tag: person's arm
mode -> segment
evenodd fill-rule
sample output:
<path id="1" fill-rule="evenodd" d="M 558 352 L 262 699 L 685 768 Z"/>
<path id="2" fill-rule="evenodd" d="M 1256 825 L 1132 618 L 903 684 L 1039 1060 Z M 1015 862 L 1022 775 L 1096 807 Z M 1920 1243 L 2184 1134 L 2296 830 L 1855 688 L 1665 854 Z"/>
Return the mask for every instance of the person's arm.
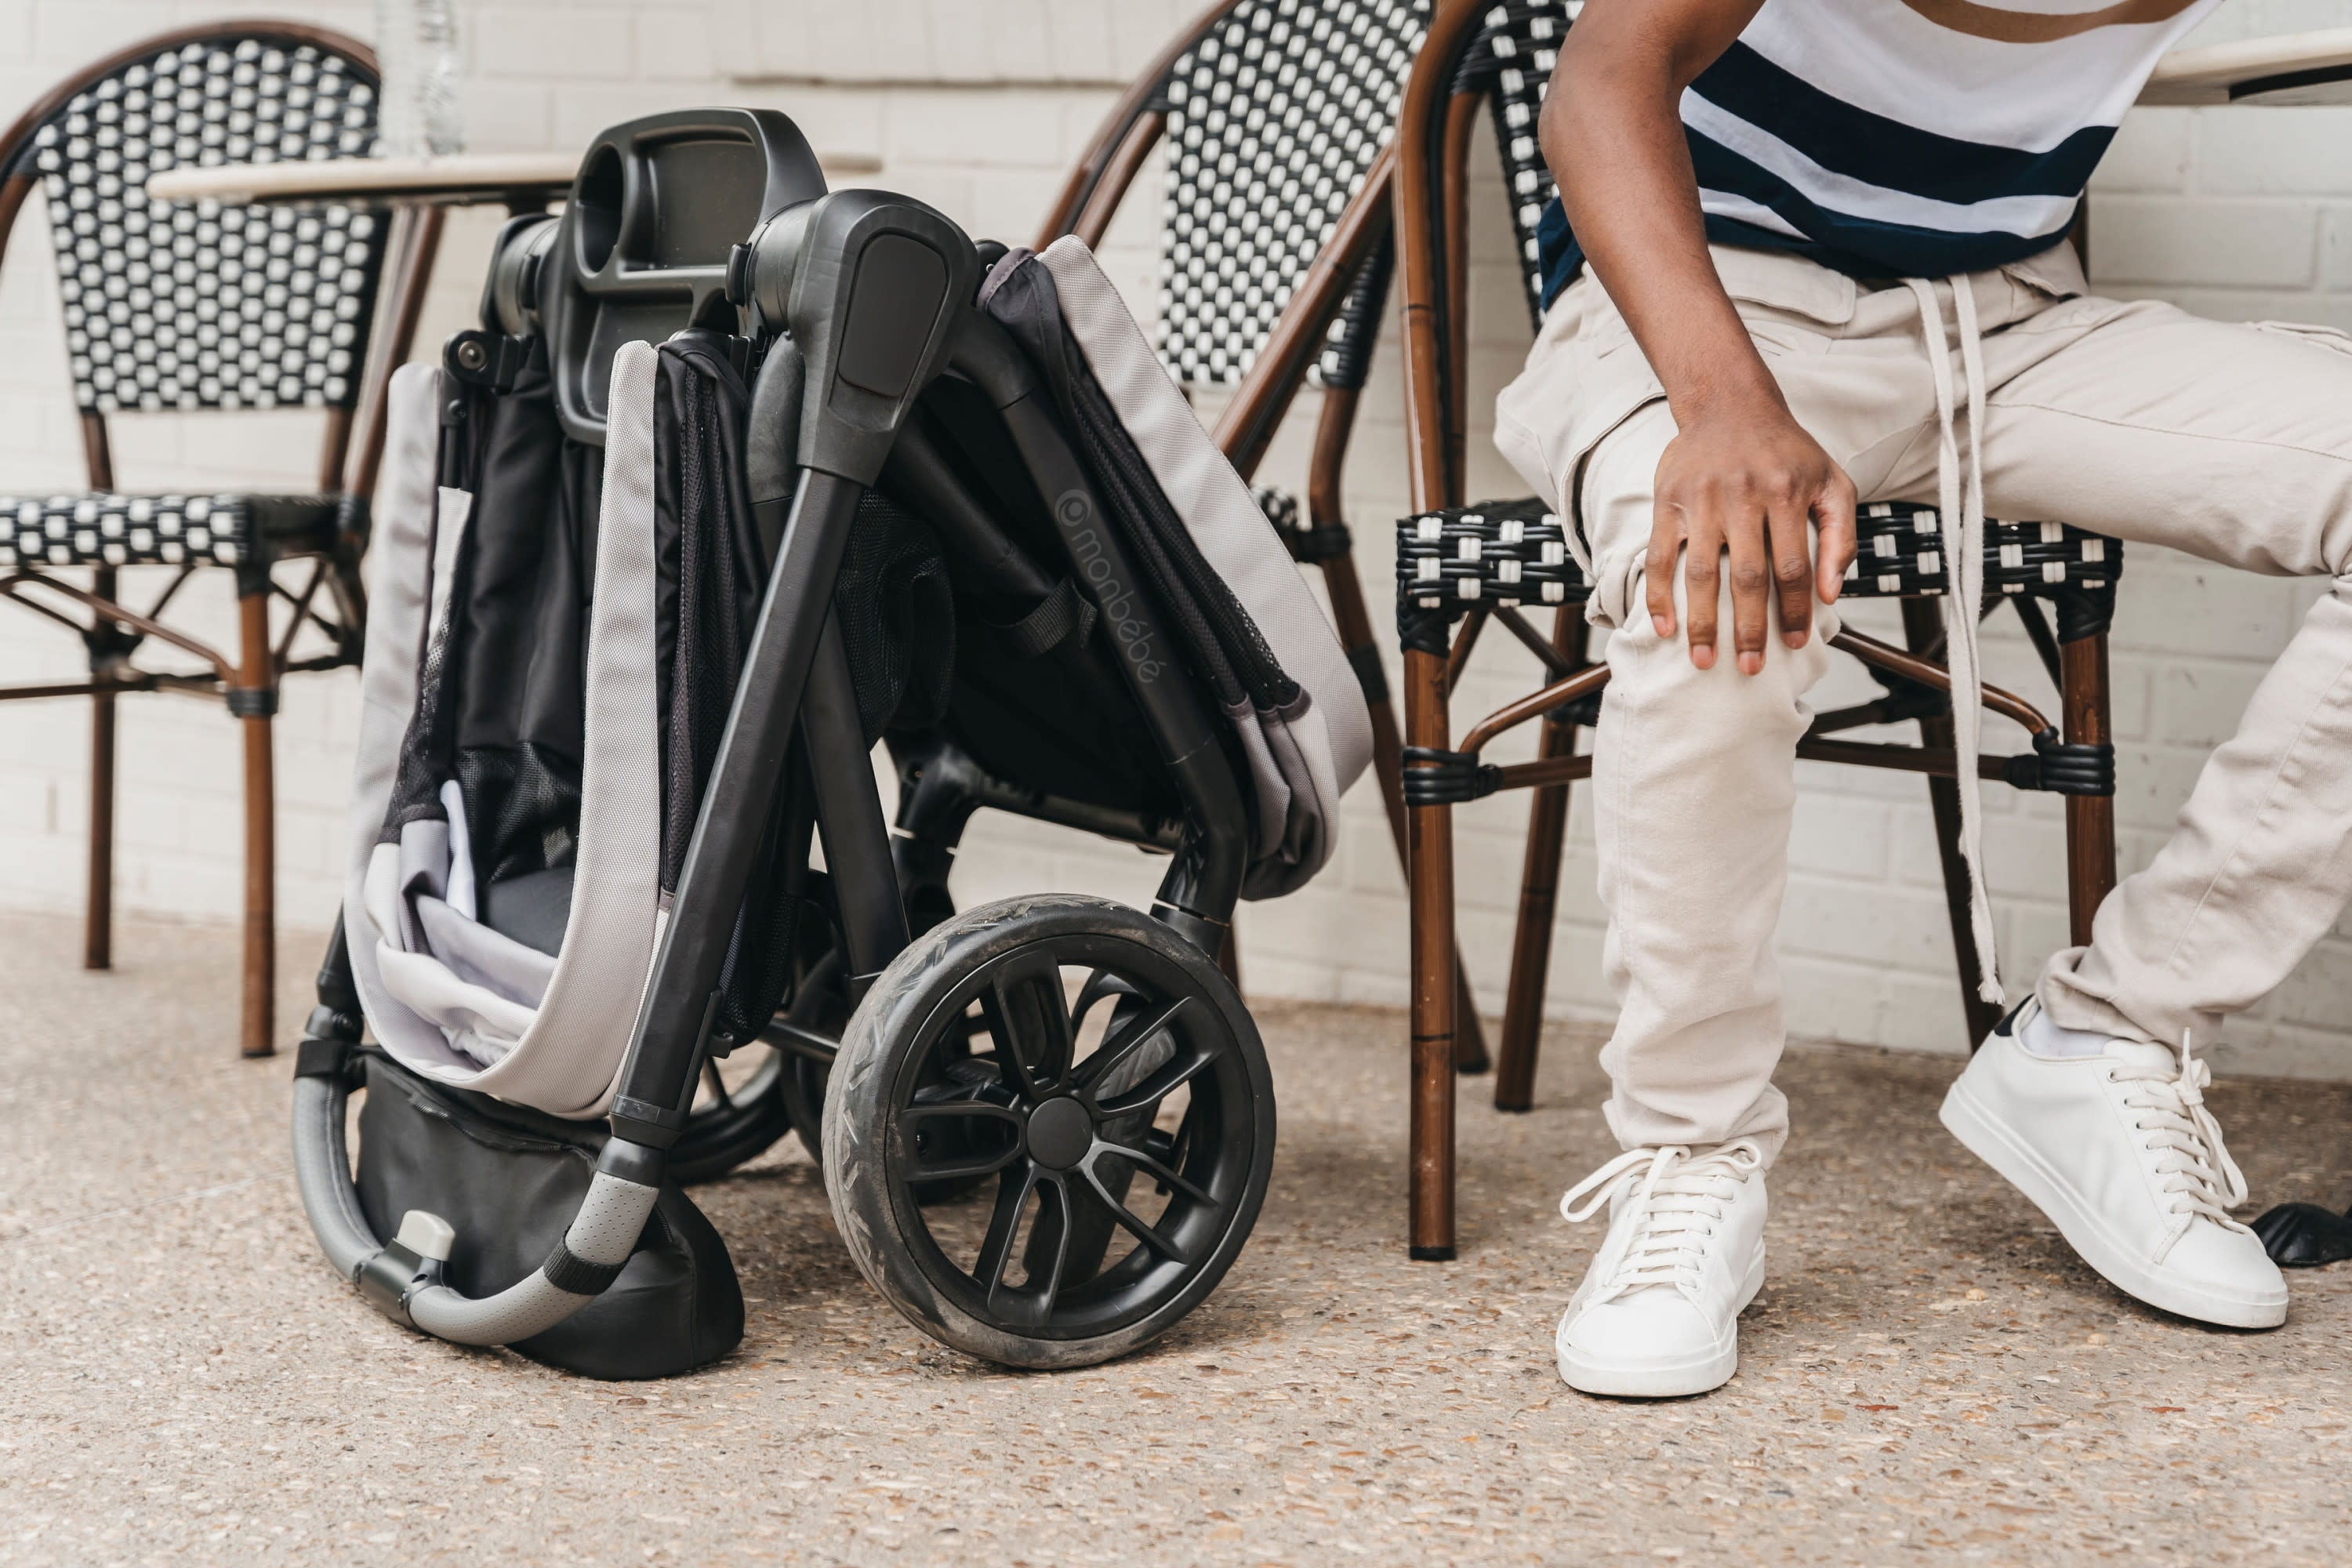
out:
<path id="1" fill-rule="evenodd" d="M 1646 604 L 1662 637 L 1675 630 L 1671 574 L 1675 554 L 1685 543 L 1689 657 L 1702 669 L 1715 662 L 1720 557 L 1728 553 L 1733 601 L 1733 640 L 1740 668 L 1750 675 L 1762 668 L 1769 599 L 1777 590 L 1785 641 L 1801 647 L 1810 634 L 1814 593 L 1833 603 L 1853 549 L 1854 489 L 1847 476 L 1795 420 L 1724 289 L 1707 249 L 1696 179 L 1678 112 L 1682 90 L 1727 47 L 1760 7 L 1763 0 L 1589 0 L 1563 46 L 1540 120 L 1541 142 L 1578 243 L 1660 380 L 1679 428 L 1656 472 L 1654 531 L 1645 565 Z M 1817 566 L 1806 529 L 1809 518 L 1821 531 Z"/>

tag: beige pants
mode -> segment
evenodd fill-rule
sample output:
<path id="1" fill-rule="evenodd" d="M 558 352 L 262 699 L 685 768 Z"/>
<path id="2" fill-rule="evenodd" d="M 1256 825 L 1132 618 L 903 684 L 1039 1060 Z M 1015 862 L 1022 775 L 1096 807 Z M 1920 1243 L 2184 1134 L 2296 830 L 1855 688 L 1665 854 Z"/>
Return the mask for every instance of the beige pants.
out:
<path id="1" fill-rule="evenodd" d="M 2039 996 L 2060 1026 L 2173 1042 L 2253 1003 L 2278 984 L 2336 918 L 2352 887 L 2352 339 L 2321 330 L 2208 323 L 2167 305 L 2090 298 L 2069 250 L 1966 278 L 1980 322 L 1987 405 L 1979 441 L 1989 514 L 2055 520 L 2259 573 L 2336 578 L 2252 699 L 2238 733 L 2209 759 L 2168 846 L 2101 907 L 2090 947 L 2058 952 L 2042 975 Z M 1810 720 L 1804 695 L 1828 668 L 1829 613 L 1804 650 L 1787 650 L 1775 623 L 1760 676 L 1742 676 L 1727 655 L 1705 673 L 1653 631 L 1641 584 L 1656 466 L 1676 426 L 1623 320 L 1589 273 L 1556 302 L 1521 375 L 1499 399 L 1497 447 L 1571 521 L 1596 585 L 1590 618 L 1613 629 L 1594 775 L 1601 895 L 1611 919 L 1603 962 L 1622 1014 L 1601 1059 L 1614 1088 L 1607 1116 L 1627 1147 L 1754 1137 L 1774 1152 L 1787 1132 L 1787 1103 L 1769 1081 L 1783 1043 L 1782 990 L 1771 946 L 1785 885 L 1795 742 Z M 1798 258 L 1717 249 L 1717 266 L 1797 417 L 1871 500 L 1935 501 L 1939 426 L 1918 300 L 1906 288 L 1873 290 Z M 1949 285 L 1937 285 L 1946 322 L 1956 316 Z"/>

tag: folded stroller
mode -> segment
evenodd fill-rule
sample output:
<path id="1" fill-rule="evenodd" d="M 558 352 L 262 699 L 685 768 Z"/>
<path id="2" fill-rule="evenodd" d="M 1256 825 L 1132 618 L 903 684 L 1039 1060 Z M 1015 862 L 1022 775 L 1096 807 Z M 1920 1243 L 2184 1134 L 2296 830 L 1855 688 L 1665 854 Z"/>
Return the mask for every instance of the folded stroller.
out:
<path id="1" fill-rule="evenodd" d="M 1331 856 L 1339 798 L 1370 755 L 1361 689 L 1274 530 L 1202 429 L 1083 245 L 1064 239 L 1040 256 L 973 241 L 922 203 L 870 190 L 827 193 L 803 137 L 778 113 L 711 109 L 632 121 L 596 139 L 562 216 L 516 218 L 500 236 L 478 329 L 395 377 L 374 552 L 347 894 L 297 1070 L 295 1158 L 305 1206 L 331 1264 L 394 1320 L 462 1344 L 502 1345 L 597 1376 L 658 1376 L 724 1355 L 740 1335 L 741 1303 L 723 1242 L 683 1191 L 796 1129 L 818 1153 L 840 1231 L 861 1271 L 900 1311 L 943 1342 L 1008 1365 L 1068 1367 L 1113 1357 L 1168 1329 L 1213 1289 L 1251 1232 L 1272 1167 L 1276 1108 L 1255 1026 L 1216 961 L 1236 901 L 1295 889 Z M 963 825 L 983 805 L 1112 836 L 1169 859 L 1150 910 L 1045 893 L 955 913 L 946 882 Z M 896 833 L 886 824 L 869 758 L 887 741 L 900 777 Z M 347 1097 L 362 1087 L 357 1177 L 346 1145 Z"/>

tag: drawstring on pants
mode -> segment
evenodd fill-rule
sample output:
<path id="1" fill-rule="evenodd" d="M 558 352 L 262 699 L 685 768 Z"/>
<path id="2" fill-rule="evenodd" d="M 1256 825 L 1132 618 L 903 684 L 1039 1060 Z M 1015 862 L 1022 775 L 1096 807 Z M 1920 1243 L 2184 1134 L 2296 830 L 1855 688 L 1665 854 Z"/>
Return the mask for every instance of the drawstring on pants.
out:
<path id="1" fill-rule="evenodd" d="M 1967 468 L 1963 485 L 1954 381 L 1942 308 L 1933 280 L 1906 279 L 1917 304 L 1935 386 L 1938 422 L 1938 510 L 1945 522 L 1948 593 L 1946 605 L 1957 781 L 1961 817 L 1960 847 L 1969 876 L 1970 931 L 1980 976 L 1979 995 L 1995 1005 L 2005 1000 L 1998 974 L 1996 943 L 1981 865 L 1981 793 L 1978 769 L 1982 723 L 1982 691 L 1978 619 L 1982 598 L 1985 521 L 1980 445 L 1986 389 L 1979 320 L 1969 279 L 1963 274 L 1948 279 L 1954 303 L 1965 396 Z"/>

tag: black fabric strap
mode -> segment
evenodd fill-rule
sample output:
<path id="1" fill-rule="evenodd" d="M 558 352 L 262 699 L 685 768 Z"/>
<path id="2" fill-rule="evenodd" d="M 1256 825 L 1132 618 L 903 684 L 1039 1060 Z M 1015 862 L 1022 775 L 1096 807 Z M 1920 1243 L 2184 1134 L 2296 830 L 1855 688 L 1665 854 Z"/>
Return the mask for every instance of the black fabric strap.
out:
<path id="1" fill-rule="evenodd" d="M 1098 613 L 1094 605 L 1084 598 L 1073 580 L 1064 576 L 1051 594 L 1019 621 L 997 628 L 1024 659 L 1041 657 L 1072 637 L 1082 643 L 1090 632 Z"/>
<path id="2" fill-rule="evenodd" d="M 572 1294 L 586 1296 L 600 1296 L 617 1278 L 625 1265 L 597 1265 L 582 1259 L 571 1253 L 563 1241 L 560 1239 L 541 1269 L 555 1288 Z"/>

